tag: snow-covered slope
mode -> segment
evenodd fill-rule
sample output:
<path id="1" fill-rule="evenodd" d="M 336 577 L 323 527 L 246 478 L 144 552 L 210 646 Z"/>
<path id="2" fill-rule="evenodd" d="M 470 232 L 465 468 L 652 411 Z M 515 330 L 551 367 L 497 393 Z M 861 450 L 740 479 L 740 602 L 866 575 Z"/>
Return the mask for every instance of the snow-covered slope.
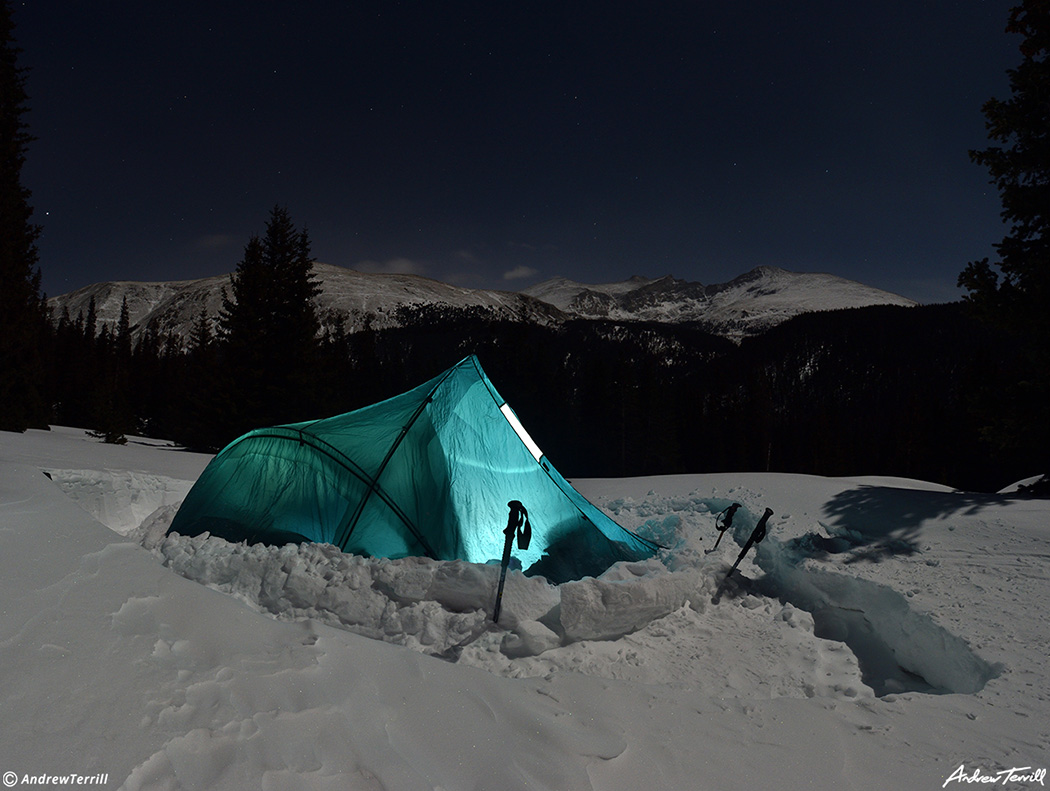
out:
<path id="1" fill-rule="evenodd" d="M 222 306 L 222 290 L 229 287 L 229 276 L 217 276 L 198 280 L 153 282 L 118 281 L 97 283 L 48 299 L 55 321 L 61 320 L 64 310 L 74 322 L 78 316 L 88 317 L 90 302 L 94 300 L 98 327 L 107 326 L 113 331 L 117 328 L 123 303 L 126 298 L 133 340 L 149 327 L 161 335 L 175 334 L 187 341 L 194 324 L 203 313 L 213 319 L 218 316 Z"/>
<path id="2" fill-rule="evenodd" d="M 411 323 L 413 308 L 431 307 L 443 310 L 471 310 L 498 319 L 553 324 L 570 317 L 627 321 L 700 322 L 712 332 L 734 338 L 759 333 L 799 313 L 883 304 L 912 305 L 910 300 L 832 275 L 794 273 L 771 267 L 760 267 L 726 284 L 706 286 L 666 277 L 654 281 L 638 277 L 619 283 L 589 286 L 557 277 L 519 293 L 462 288 L 414 275 L 364 273 L 325 264 L 316 264 L 314 270 L 323 290 L 316 302 L 326 323 L 341 315 L 351 331 L 367 324 L 378 329 Z M 126 297 L 134 337 L 148 326 L 162 334 L 174 333 L 185 339 L 203 311 L 214 321 L 222 305 L 221 290 L 229 285 L 228 275 L 197 280 L 153 283 L 113 282 L 95 284 L 48 300 L 57 319 L 65 308 L 72 319 L 86 313 L 93 297 L 99 323 L 116 327 L 123 301 Z"/>
<path id="3" fill-rule="evenodd" d="M 0 767 L 8 786 L 59 784 L 40 776 L 98 778 L 97 787 L 130 789 L 702 789 L 808 788 L 816 791 L 955 788 L 983 776 L 1017 789 L 1043 787 L 1050 758 L 1050 694 L 1047 689 L 1050 505 L 1015 495 L 973 495 L 911 480 L 727 474 L 575 482 L 583 492 L 627 527 L 659 537 L 669 549 L 653 562 L 617 566 L 603 577 L 555 586 L 510 573 L 500 626 L 487 619 L 495 581 L 491 567 L 454 563 L 366 560 L 321 547 L 249 548 L 210 538 L 162 537 L 177 496 L 208 460 L 145 439 L 108 447 L 74 429 L 0 435 Z M 710 596 L 766 506 L 775 510 L 768 537 L 743 559 L 737 581 L 716 606 Z M 733 500 L 742 504 L 735 526 L 713 553 L 715 513 Z M 124 530 L 152 503 L 157 509 L 126 536 L 105 528 L 91 514 Z"/>
<path id="4" fill-rule="evenodd" d="M 493 318 L 530 321 L 543 324 L 565 319 L 561 312 L 546 304 L 519 293 L 460 288 L 416 275 L 365 273 L 317 262 L 313 269 L 322 290 L 316 301 L 322 320 L 330 320 L 333 313 L 343 316 L 348 332 L 362 327 L 366 320 L 376 329 L 398 326 L 405 319 L 397 311 L 422 306 L 482 311 Z M 213 322 L 221 311 L 223 289 L 229 290 L 229 276 L 224 275 L 196 280 L 146 283 L 134 282 L 109 282 L 94 284 L 48 300 L 57 320 L 66 309 L 73 320 L 82 312 L 86 317 L 90 301 L 94 297 L 99 325 L 107 324 L 114 329 L 119 319 L 123 299 L 127 297 L 129 317 L 133 338 L 148 327 L 163 335 L 173 333 L 187 340 L 203 310 Z"/>
<path id="5" fill-rule="evenodd" d="M 705 325 L 711 331 L 731 338 L 759 333 L 800 313 L 889 304 L 911 306 L 914 302 L 894 294 L 829 274 L 796 273 L 764 265 L 727 283 L 706 286 L 668 276 L 655 280 L 638 277 L 619 283 L 592 285 L 556 278 L 526 289 L 525 293 L 548 302 L 569 314 L 581 317 L 664 322 L 696 321 Z"/>

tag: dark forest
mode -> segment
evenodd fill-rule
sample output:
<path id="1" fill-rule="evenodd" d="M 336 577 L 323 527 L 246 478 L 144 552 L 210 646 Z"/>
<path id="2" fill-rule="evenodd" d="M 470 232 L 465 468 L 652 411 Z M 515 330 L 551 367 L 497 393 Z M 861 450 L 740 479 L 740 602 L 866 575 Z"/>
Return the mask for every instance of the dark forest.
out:
<path id="1" fill-rule="evenodd" d="M 895 475 L 939 482 L 966 489 L 994 490 L 1031 473 L 1035 459 L 1001 458 L 982 437 L 982 404 L 1013 365 L 1004 342 L 970 317 L 963 303 L 910 308 L 880 307 L 803 315 L 738 345 L 690 326 L 576 320 L 554 328 L 490 319 L 479 312 L 435 308 L 405 310 L 402 329 L 326 332 L 309 348 L 275 353 L 260 339 L 259 354 L 247 358 L 199 322 L 188 350 L 176 339 L 145 332 L 132 347 L 128 324 L 96 330 L 94 316 L 59 317 L 47 357 L 53 423 L 88 427 L 110 442 L 135 434 L 163 437 L 196 449 L 215 450 L 250 428 L 340 414 L 397 394 L 422 383 L 469 354 L 477 354 L 491 379 L 553 462 L 569 476 L 629 476 L 720 471 L 778 471 L 829 475 Z"/>

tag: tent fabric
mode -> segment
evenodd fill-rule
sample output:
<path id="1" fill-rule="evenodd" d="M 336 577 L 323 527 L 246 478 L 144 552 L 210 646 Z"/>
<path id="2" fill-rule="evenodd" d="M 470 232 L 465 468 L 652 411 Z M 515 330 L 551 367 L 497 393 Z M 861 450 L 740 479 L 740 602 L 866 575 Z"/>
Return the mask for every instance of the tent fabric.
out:
<path id="1" fill-rule="evenodd" d="M 403 394 L 352 412 L 321 420 L 253 430 L 226 446 L 202 473 L 175 516 L 170 531 L 190 536 L 208 532 L 231 540 L 275 544 L 306 541 L 331 543 L 351 553 L 391 558 L 418 556 L 483 563 L 501 558 L 510 500 L 520 500 L 528 510 L 533 530 L 531 546 L 514 554 L 527 570 L 546 553 L 576 553 L 609 559 L 639 559 L 653 555 L 659 546 L 621 527 L 577 492 L 546 459 L 489 380 L 475 356 L 470 356 L 435 378 Z"/>

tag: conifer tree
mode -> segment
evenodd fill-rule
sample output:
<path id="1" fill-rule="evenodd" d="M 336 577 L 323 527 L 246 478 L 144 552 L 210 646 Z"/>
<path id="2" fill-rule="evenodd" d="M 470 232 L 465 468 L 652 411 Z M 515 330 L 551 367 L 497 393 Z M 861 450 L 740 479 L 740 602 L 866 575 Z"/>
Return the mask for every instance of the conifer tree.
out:
<path id="1" fill-rule="evenodd" d="M 24 69 L 17 66 L 18 48 L 14 45 L 12 13 L 7 0 L 0 0 L 0 429 L 22 431 L 31 426 L 46 427 L 49 415 L 45 393 L 43 346 L 49 332 L 45 300 L 41 293 L 36 242 L 41 229 L 31 222 L 30 192 L 21 184 L 21 172 L 27 148 L 32 139 L 22 118 L 28 110 Z"/>
<path id="2" fill-rule="evenodd" d="M 212 330 L 212 326 L 206 310 L 202 308 L 197 320 L 194 324 L 191 331 L 189 348 L 191 354 L 196 353 L 205 353 L 212 349 L 214 342 L 214 334 Z"/>
<path id="3" fill-rule="evenodd" d="M 95 296 L 93 294 L 89 300 L 88 308 L 84 326 L 84 334 L 90 346 L 96 341 L 98 333 L 97 328 L 97 308 Z"/>
<path id="4" fill-rule="evenodd" d="M 221 374 L 218 344 L 206 309 L 202 309 L 192 329 L 187 353 L 179 357 L 188 375 L 183 378 L 177 438 L 188 447 L 203 450 L 216 450 L 229 438 L 222 433 L 222 425 L 230 419 L 229 399 L 226 395 L 228 384 Z"/>
<path id="5" fill-rule="evenodd" d="M 958 282 L 969 291 L 967 300 L 986 318 L 1011 333 L 1018 352 L 1017 368 L 1008 381 L 996 383 L 992 418 L 987 433 L 1006 452 L 1021 455 L 1042 467 L 1037 471 L 1050 474 L 1050 252 L 1050 45 L 1050 4 L 1045 0 L 1025 0 L 1010 11 L 1006 32 L 1022 35 L 1020 66 L 1008 71 L 1011 93 L 1009 100 L 990 99 L 983 107 L 989 137 L 998 144 L 970 154 L 973 161 L 986 167 L 1001 196 L 1003 219 L 1011 226 L 1008 234 L 996 247 L 1000 259 L 993 265 L 986 259 L 968 264 Z"/>
<path id="6" fill-rule="evenodd" d="M 126 370 L 130 366 L 132 354 L 130 319 L 129 309 L 126 294 L 122 299 L 121 310 L 119 316 L 116 335 L 116 351 L 120 365 Z"/>
<path id="7" fill-rule="evenodd" d="M 95 346 L 93 423 L 94 427 L 90 434 L 111 444 L 127 444 L 127 434 L 135 430 L 136 422 L 130 391 L 132 356 L 129 310 L 126 295 L 122 301 L 117 327 L 111 331 L 108 325 L 103 326 Z M 94 299 L 89 307 L 89 314 L 94 312 Z"/>
<path id="8" fill-rule="evenodd" d="M 229 432 L 241 432 L 252 428 L 308 418 L 313 406 L 315 367 L 318 356 L 320 324 L 312 298 L 321 290 L 312 275 L 313 262 L 307 231 L 297 231 L 286 209 L 277 205 L 272 211 L 264 237 L 252 237 L 246 245 L 243 257 L 231 279 L 229 293 L 224 293 L 220 327 L 225 365 L 228 420 L 224 428 Z"/>

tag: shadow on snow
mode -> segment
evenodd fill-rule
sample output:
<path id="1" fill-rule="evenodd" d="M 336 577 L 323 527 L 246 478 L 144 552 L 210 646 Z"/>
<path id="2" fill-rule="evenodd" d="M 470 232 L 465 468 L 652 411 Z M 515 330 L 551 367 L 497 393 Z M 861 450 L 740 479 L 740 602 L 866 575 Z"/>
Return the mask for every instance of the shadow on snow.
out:
<path id="1" fill-rule="evenodd" d="M 849 564 L 863 561 L 876 562 L 895 556 L 910 556 L 919 552 L 919 540 L 923 523 L 931 520 L 946 519 L 956 515 L 974 515 L 987 508 L 993 508 L 1031 496 L 1023 494 L 996 494 L 905 489 L 878 485 L 862 485 L 837 494 L 828 501 L 824 508 L 825 521 L 820 522 L 829 536 L 812 533 L 787 541 L 787 549 L 802 556 L 822 559 L 832 555 L 850 553 L 843 563 Z"/>

